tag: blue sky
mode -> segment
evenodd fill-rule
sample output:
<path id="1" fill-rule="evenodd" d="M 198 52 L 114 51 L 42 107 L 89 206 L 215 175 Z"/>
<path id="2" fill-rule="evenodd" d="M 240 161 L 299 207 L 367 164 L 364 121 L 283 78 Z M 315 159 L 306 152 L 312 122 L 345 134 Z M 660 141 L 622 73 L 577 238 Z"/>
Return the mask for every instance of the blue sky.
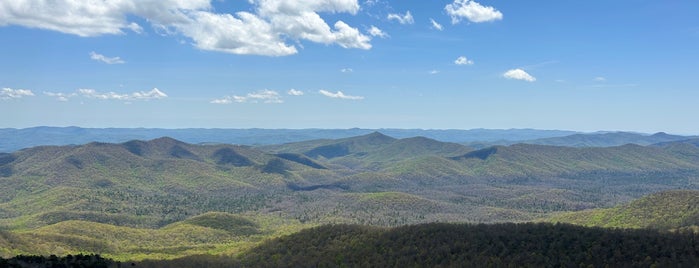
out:
<path id="1" fill-rule="evenodd" d="M 435 129 L 512 128 L 560 129 L 585 131 L 614 130 L 699 134 L 699 83 L 699 1 L 533 1 L 451 0 L 447 1 L 259 0 L 244 1 L 174 0 L 45 1 L 16 0 L 0 2 L 0 114 L 0 127 L 65 126 L 101 127 L 220 128 L 431 128 Z"/>

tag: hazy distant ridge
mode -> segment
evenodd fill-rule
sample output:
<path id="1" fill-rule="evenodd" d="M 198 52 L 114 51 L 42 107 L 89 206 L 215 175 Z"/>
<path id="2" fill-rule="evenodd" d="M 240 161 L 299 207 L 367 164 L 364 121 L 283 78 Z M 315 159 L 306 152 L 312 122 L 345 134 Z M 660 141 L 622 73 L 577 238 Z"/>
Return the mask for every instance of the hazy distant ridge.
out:
<path id="1" fill-rule="evenodd" d="M 565 136 L 577 133 L 572 131 L 521 129 L 495 130 L 487 129 L 457 130 L 388 129 L 361 129 L 357 128 L 347 129 L 209 129 L 199 128 L 177 129 L 139 128 L 91 128 L 69 127 L 34 127 L 21 129 L 0 129 L 0 152 L 10 152 L 25 148 L 43 145 L 56 145 L 85 144 L 91 142 L 100 142 L 119 143 L 131 140 L 149 140 L 166 136 L 189 143 L 220 143 L 250 145 L 263 145 L 278 144 L 319 139 L 337 139 L 363 135 L 377 131 L 395 138 L 403 138 L 421 136 L 447 142 L 464 143 L 478 141 L 492 141 L 503 140 L 514 141 Z"/>

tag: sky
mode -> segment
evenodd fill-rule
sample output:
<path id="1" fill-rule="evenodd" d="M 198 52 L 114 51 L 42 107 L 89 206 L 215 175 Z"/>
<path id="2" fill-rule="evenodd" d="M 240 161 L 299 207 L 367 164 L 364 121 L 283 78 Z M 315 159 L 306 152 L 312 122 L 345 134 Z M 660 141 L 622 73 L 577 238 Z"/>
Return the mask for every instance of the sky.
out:
<path id="1" fill-rule="evenodd" d="M 497 129 L 524 128 L 588 131 L 608 130 L 699 134 L 699 0 L 539 1 L 452 0 L 408 1 L 356 0 L 118 0 L 68 1 L 13 0 L 0 3 L 0 128 L 50 126 L 178 128 L 347 128 Z"/>

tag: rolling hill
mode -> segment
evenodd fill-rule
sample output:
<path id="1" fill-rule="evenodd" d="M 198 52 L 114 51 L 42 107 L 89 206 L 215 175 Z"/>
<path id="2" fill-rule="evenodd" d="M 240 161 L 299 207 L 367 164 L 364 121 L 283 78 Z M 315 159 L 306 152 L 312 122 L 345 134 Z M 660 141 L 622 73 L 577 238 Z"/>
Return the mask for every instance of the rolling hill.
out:
<path id="1" fill-rule="evenodd" d="M 682 191 L 668 191 L 652 194 L 633 201 L 627 204 L 617 206 L 612 208 L 587 210 L 575 212 L 565 213 L 551 218 L 546 221 L 570 223 L 587 226 L 592 226 L 622 228 L 647 228 L 663 230 L 674 229 L 697 229 L 699 226 L 699 191 L 693 190 L 684 190 Z"/>
<path id="2" fill-rule="evenodd" d="M 628 145 L 600 148 L 584 148 L 523 144 L 497 146 L 476 150 L 461 145 L 420 137 L 398 139 L 377 132 L 359 136 L 332 140 L 328 139 L 261 147 L 219 144 L 195 145 L 165 137 L 146 141 L 134 140 L 116 144 L 94 142 L 82 145 L 34 147 L 0 155 L 0 229 L 6 239 L 18 239 L 18 245 L 41 244 L 39 254 L 55 249 L 78 250 L 81 244 L 94 245 L 93 249 L 103 249 L 122 259 L 143 257 L 150 254 L 146 249 L 132 248 L 119 255 L 125 241 L 111 243 L 97 242 L 92 236 L 110 238 L 113 231 L 140 234 L 150 239 L 140 248 L 149 248 L 167 258 L 204 253 L 208 251 L 233 252 L 238 239 L 254 241 L 281 233 L 271 229 L 263 230 L 260 219 L 274 219 L 291 229 L 322 224 L 362 224 L 388 226 L 435 222 L 468 222 L 481 223 L 530 221 L 566 212 L 588 209 L 607 209 L 651 193 L 675 189 L 699 189 L 699 147 L 680 142 L 665 146 Z M 160 237 L 174 230 L 202 235 L 180 239 L 187 247 L 155 249 Z M 83 236 L 69 230 L 69 226 L 90 226 L 101 233 Z M 14 252 L 33 253 L 28 247 L 11 249 L 11 244 L 0 242 L 5 258 Z M 223 234 L 237 229 L 243 234 L 232 236 Z M 224 240 L 206 240 L 218 236 Z"/>

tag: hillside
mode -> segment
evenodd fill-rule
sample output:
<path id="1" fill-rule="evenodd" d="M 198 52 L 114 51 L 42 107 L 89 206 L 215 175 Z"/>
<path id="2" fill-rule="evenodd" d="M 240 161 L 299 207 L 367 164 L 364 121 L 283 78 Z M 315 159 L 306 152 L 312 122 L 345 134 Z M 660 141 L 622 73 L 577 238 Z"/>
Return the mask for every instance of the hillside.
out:
<path id="1" fill-rule="evenodd" d="M 29 231 L 21 231 L 11 232 L 0 229 L 0 257 L 9 257 L 22 254 L 35 254 L 47 256 L 52 254 L 61 255 L 74 254 L 80 252 L 92 252 L 120 260 L 141 260 L 147 258 L 162 258 L 167 259 L 196 254 L 225 254 L 232 255 L 254 246 L 266 239 L 296 232 L 310 225 L 303 225 L 295 221 L 269 216 L 232 214 L 217 212 L 209 212 L 158 228 L 136 228 L 78 220 L 69 220 L 49 225 Z"/>
<path id="2" fill-rule="evenodd" d="M 359 168 L 376 167 L 379 163 L 400 161 L 417 157 L 433 155 L 438 156 L 452 156 L 472 151 L 468 147 L 455 143 L 443 142 L 423 137 L 416 137 L 396 139 L 378 132 L 374 132 L 366 135 L 335 140 L 318 140 L 261 147 L 260 149 L 273 152 L 292 153 L 301 154 L 311 158 L 322 160 L 355 169 Z"/>
<path id="3" fill-rule="evenodd" d="M 482 225 L 433 223 L 386 229 L 366 226 L 346 225 L 327 225 L 303 230 L 297 233 L 267 241 L 236 257 L 196 256 L 168 261 L 145 261 L 136 264 L 145 267 L 195 267 L 205 265 L 211 267 L 418 267 L 652 267 L 691 267 L 699 261 L 699 236 L 690 233 L 684 234 L 661 233 L 647 230 L 615 230 L 591 228 L 560 224 L 504 224 Z"/>
<path id="4" fill-rule="evenodd" d="M 263 207 L 267 201 L 263 198 L 275 189 L 284 189 L 288 183 L 301 183 L 304 179 L 290 173 L 300 170 L 308 171 L 317 170 L 310 163 L 290 160 L 245 147 L 229 145 L 192 145 L 168 138 L 161 138 L 149 141 L 132 141 L 120 144 L 91 143 L 79 146 L 48 146 L 31 148 L 4 156 L 5 161 L 1 166 L 4 172 L 0 185 L 5 191 L 0 197 L 0 222 L 11 222 L 28 227 L 49 224 L 71 219 L 85 220 L 131 226 L 158 226 L 187 217 L 210 211 L 240 212 Z"/>
<path id="5" fill-rule="evenodd" d="M 674 229 L 685 229 L 699 226 L 699 191 L 669 191 L 652 194 L 633 201 L 627 204 L 617 206 L 612 208 L 587 210 L 576 212 L 565 213 L 546 220 L 552 222 L 562 222 L 588 226 L 610 227 L 621 228 L 647 228 L 663 230 Z"/>
<path id="6" fill-rule="evenodd" d="M 649 146 L 629 145 L 600 148 L 578 148 L 523 144 L 491 147 L 474 151 L 465 146 L 419 137 L 396 139 L 380 133 L 333 140 L 319 140 L 268 147 L 253 147 L 221 144 L 195 145 L 165 137 L 146 141 L 135 140 L 116 144 L 95 142 L 82 145 L 33 147 L 0 156 L 0 230 L 4 230 L 4 237 L 20 237 L 23 245 L 48 245 L 33 252 L 26 246 L 25 253 L 48 252 L 60 248 L 72 251 L 86 244 L 118 254 L 124 246 L 95 241 L 93 236 L 109 240 L 113 231 L 153 237 L 142 248 L 157 248 L 160 235 L 164 236 L 175 227 L 203 230 L 200 236 L 179 239 L 189 246 L 170 249 L 152 249 L 171 258 L 204 252 L 211 244 L 230 243 L 230 240 L 206 240 L 212 237 L 237 239 L 219 232 L 238 230 L 250 241 L 280 233 L 273 230 L 263 231 L 258 220 L 273 218 L 285 223 L 279 226 L 310 226 L 322 224 L 359 224 L 390 226 L 435 222 L 462 222 L 485 223 L 530 221 L 565 212 L 614 207 L 651 193 L 674 189 L 699 189 L 699 147 L 686 143 L 677 143 L 670 146 Z M 90 226 L 101 233 L 84 236 L 69 232 L 66 226 Z M 140 258 L 149 254 L 147 250 L 133 248 L 119 258 Z M 1 252 L 8 258 L 14 250 L 6 243 Z M 243 215 L 247 220 L 225 214 Z M 215 219 L 236 223 L 231 226 Z M 228 253 L 237 246 L 224 247 Z"/>

